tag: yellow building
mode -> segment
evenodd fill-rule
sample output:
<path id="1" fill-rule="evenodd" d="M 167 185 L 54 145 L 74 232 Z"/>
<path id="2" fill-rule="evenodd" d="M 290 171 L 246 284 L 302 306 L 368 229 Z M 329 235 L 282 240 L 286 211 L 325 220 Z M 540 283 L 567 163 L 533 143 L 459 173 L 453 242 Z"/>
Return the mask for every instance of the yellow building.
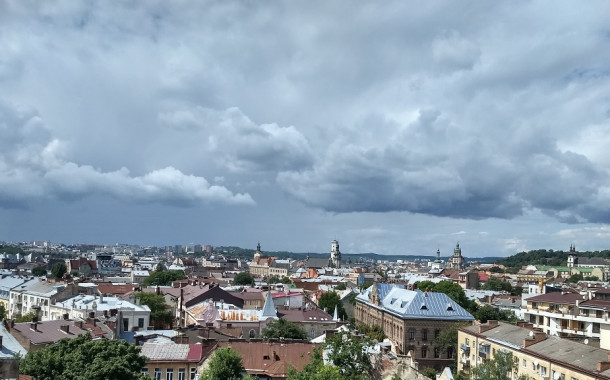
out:
<path id="1" fill-rule="evenodd" d="M 473 368 L 493 359 L 498 352 L 507 352 L 512 354 L 516 365 L 512 378 L 524 375 L 529 379 L 568 380 L 595 380 L 610 379 L 610 351 L 554 336 L 547 336 L 544 332 L 534 331 L 532 325 L 522 322 L 515 325 L 494 321 L 488 321 L 488 323 L 460 328 L 458 332 L 458 371 L 468 375 Z"/>

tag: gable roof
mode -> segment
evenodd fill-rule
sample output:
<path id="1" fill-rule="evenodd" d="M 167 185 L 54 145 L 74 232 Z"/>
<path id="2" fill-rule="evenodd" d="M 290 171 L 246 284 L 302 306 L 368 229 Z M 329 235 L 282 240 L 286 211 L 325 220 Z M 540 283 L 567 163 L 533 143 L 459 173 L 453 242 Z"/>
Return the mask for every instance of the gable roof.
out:
<path id="1" fill-rule="evenodd" d="M 472 321 L 474 317 L 444 293 L 426 292 L 419 290 L 407 290 L 391 284 L 374 284 L 365 291 L 356 297 L 357 301 L 365 303 L 375 308 L 382 309 L 403 319 L 421 319 Z M 380 305 L 376 305 L 368 300 L 374 286 L 377 286 L 377 290 L 379 297 Z"/>

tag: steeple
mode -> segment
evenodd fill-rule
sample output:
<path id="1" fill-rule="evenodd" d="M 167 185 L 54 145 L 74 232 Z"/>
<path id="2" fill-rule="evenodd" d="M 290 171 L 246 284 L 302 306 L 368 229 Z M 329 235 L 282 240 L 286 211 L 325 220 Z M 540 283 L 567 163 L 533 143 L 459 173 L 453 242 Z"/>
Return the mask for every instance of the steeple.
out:
<path id="1" fill-rule="evenodd" d="M 261 317 L 260 315 L 260 320 L 265 320 L 269 318 L 272 318 L 277 319 L 277 315 L 274 304 L 273 303 L 271 295 L 271 294 L 270 290 L 267 294 L 265 302 L 263 307 Z"/>

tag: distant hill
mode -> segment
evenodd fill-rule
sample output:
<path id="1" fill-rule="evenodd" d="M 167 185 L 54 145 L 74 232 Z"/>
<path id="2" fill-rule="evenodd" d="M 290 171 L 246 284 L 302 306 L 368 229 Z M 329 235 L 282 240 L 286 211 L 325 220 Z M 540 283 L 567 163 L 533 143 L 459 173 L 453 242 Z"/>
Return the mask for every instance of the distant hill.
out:
<path id="1" fill-rule="evenodd" d="M 533 250 L 526 252 L 521 252 L 509 257 L 504 258 L 498 261 L 498 263 L 512 268 L 519 268 L 526 265 L 539 265 L 562 266 L 567 265 L 568 251 L 558 251 L 541 249 L 539 250 Z M 602 251 L 595 251 L 577 252 L 578 257 L 595 257 L 610 258 L 610 250 L 604 250 Z"/>
<path id="2" fill-rule="evenodd" d="M 374 253 L 366 253 L 350 254 L 342 253 L 342 261 L 347 262 L 358 263 L 378 261 L 394 261 L 399 260 L 421 262 L 433 261 L 437 256 L 427 255 L 382 255 Z M 290 258 L 300 260 L 310 257 L 315 258 L 325 258 L 329 257 L 329 253 L 312 253 L 314 252 L 303 253 L 283 251 L 263 251 L 264 254 L 282 259 Z M 228 247 L 220 246 L 214 248 L 214 252 L 227 254 L 248 259 L 254 255 L 255 249 L 247 249 L 231 246 Z M 467 262 L 490 263 L 498 262 L 503 257 L 491 257 L 471 258 L 465 257 Z M 441 257 L 442 260 L 447 261 L 449 257 Z"/>

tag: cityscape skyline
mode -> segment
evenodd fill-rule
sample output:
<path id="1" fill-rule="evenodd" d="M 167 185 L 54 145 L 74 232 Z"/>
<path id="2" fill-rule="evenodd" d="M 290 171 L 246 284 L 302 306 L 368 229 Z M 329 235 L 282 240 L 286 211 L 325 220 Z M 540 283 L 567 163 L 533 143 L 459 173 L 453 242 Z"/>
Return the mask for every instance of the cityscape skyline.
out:
<path id="1" fill-rule="evenodd" d="M 535 249 L 567 250 L 574 243 L 580 252 L 610 248 L 610 157 L 605 153 L 609 143 L 610 15 L 607 2 L 593 0 L 574 9 L 572 4 L 540 1 L 519 4 L 478 2 L 467 4 L 444 1 L 428 4 L 394 1 L 381 4 L 325 3 L 160 2 L 127 4 L 55 2 L 47 3 L 3 2 L 0 7 L 0 241 L 92 242 L 99 245 L 126 242 L 142 245 L 195 242 L 253 248 L 259 240 L 268 251 L 325 252 L 331 239 L 340 241 L 343 252 L 434 256 L 439 247 L 445 257 L 459 241 L 466 257 L 504 256 Z"/>

